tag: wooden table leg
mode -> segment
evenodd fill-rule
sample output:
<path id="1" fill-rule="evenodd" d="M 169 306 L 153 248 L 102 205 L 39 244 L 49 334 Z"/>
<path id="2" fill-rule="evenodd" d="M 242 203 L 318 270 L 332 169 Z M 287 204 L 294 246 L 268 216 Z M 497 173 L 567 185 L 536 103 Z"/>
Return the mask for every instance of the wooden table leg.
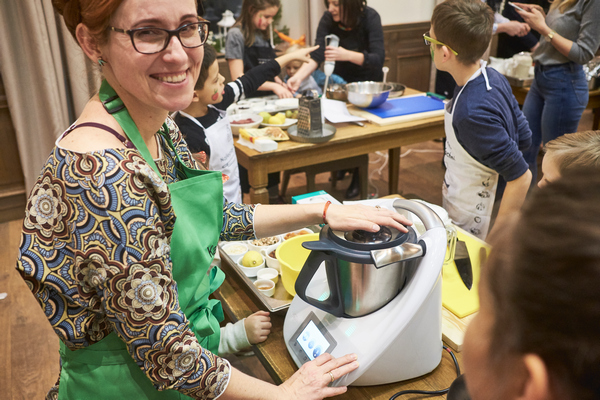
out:
<path id="1" fill-rule="evenodd" d="M 253 204 L 261 203 L 262 204 L 269 204 L 269 193 L 267 189 L 268 181 L 268 175 L 265 169 L 256 164 L 252 163 L 248 169 L 248 176 L 250 188 L 249 195 L 250 193 L 250 202 Z"/>
<path id="2" fill-rule="evenodd" d="M 389 171 L 388 175 L 389 177 L 389 190 L 388 194 L 392 194 L 399 193 L 399 187 L 398 189 L 399 181 L 399 176 L 400 160 L 401 148 L 400 147 L 396 148 L 390 148 L 388 151 L 389 161 L 388 159 Z"/>
<path id="3" fill-rule="evenodd" d="M 600 108 L 597 108 L 593 110 L 593 120 L 592 129 L 595 130 L 599 130 L 600 128 Z"/>

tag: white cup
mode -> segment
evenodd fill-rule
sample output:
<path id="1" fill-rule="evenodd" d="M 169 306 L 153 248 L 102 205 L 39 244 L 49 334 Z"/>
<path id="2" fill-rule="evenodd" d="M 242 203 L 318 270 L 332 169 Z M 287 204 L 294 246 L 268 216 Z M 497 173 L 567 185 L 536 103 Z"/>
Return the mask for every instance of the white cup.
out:
<path id="1" fill-rule="evenodd" d="M 267 279 L 270 280 L 277 284 L 279 273 L 276 269 L 267 267 L 262 269 L 257 272 L 257 280 Z"/>
<path id="2" fill-rule="evenodd" d="M 248 246 L 244 243 L 238 242 L 230 243 L 224 245 L 223 250 L 233 261 L 237 263 L 243 256 L 248 250 Z"/>
<path id="3" fill-rule="evenodd" d="M 272 297 L 274 293 L 275 288 L 275 284 L 272 280 L 266 279 L 259 279 L 254 282 L 255 287 L 259 290 L 259 292 L 265 295 L 265 296 Z"/>
<path id="4" fill-rule="evenodd" d="M 265 260 L 266 264 L 270 269 L 274 269 L 280 273 L 281 269 L 280 263 L 278 259 L 275 257 L 271 257 L 270 254 L 271 252 L 275 252 L 275 249 L 269 252 L 268 253 L 266 249 L 262 249 L 260 252 L 263 256 Z"/>

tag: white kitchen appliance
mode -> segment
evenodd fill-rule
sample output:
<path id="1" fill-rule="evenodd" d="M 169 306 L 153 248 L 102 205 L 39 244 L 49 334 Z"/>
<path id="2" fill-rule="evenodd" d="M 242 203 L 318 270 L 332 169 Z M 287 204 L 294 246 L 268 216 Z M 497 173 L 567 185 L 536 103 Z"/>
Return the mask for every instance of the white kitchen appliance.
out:
<path id="1" fill-rule="evenodd" d="M 410 379 L 429 373 L 440 363 L 442 350 L 442 328 L 441 273 L 447 243 L 445 227 L 437 215 L 426 205 L 408 200 L 396 199 L 391 201 L 394 209 L 405 215 L 412 213 L 419 218 L 427 230 L 419 238 L 411 227 L 409 235 L 394 232 L 386 237 L 356 240 L 356 232 L 335 232 L 325 226 L 318 242 L 305 242 L 304 246 L 312 251 L 300 274 L 308 267 L 310 278 L 300 276 L 296 282 L 297 295 L 288 309 L 284 324 L 284 339 L 289 352 L 298 367 L 326 351 L 336 357 L 351 353 L 358 354 L 359 368 L 335 381 L 332 386 L 363 386 L 383 384 Z"/>

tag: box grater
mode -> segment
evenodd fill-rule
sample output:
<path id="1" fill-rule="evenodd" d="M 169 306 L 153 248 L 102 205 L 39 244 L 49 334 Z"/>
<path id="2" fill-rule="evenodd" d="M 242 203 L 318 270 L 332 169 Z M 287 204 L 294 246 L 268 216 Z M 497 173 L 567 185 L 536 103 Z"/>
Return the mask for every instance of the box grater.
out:
<path id="1" fill-rule="evenodd" d="M 313 90 L 305 92 L 299 100 L 299 105 L 297 129 L 298 136 L 307 137 L 323 137 L 323 125 L 321 109 L 321 99 L 320 99 L 317 91 Z"/>

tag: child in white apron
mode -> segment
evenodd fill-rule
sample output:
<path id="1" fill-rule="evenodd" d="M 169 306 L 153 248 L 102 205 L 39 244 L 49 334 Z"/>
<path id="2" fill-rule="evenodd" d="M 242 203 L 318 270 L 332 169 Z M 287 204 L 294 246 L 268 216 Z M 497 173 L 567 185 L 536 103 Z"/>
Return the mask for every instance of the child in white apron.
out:
<path id="1" fill-rule="evenodd" d="M 487 239 L 499 175 L 503 176 L 507 183 L 492 233 L 500 231 L 501 222 L 507 215 L 521 208 L 532 177 L 522 153 L 531 144 L 531 132 L 506 79 L 494 69 L 486 68 L 486 63 L 480 60 L 490 42 L 494 20 L 493 10 L 478 0 L 447 0 L 434 8 L 431 30 L 424 35 L 425 42 L 431 46 L 431 54 L 437 69 L 451 73 L 458 85 L 452 102 L 447 104 L 445 118 L 446 143 L 444 161 L 447 168 L 443 186 L 443 205 L 454 223 L 482 239 Z"/>
<path id="2" fill-rule="evenodd" d="M 242 198 L 238 166 L 231 129 L 225 110 L 232 104 L 244 99 L 248 93 L 256 91 L 261 84 L 279 74 L 282 66 L 293 60 L 306 61 L 307 54 L 317 47 L 306 48 L 287 54 L 253 68 L 233 82 L 224 85 L 224 77 L 220 74 L 216 52 L 211 46 L 205 45 L 205 53 L 192 104 L 184 110 L 178 112 L 173 116 L 183 135 L 190 149 L 197 159 L 211 170 L 222 171 L 224 183 L 224 195 L 229 202 L 242 203 Z"/>

